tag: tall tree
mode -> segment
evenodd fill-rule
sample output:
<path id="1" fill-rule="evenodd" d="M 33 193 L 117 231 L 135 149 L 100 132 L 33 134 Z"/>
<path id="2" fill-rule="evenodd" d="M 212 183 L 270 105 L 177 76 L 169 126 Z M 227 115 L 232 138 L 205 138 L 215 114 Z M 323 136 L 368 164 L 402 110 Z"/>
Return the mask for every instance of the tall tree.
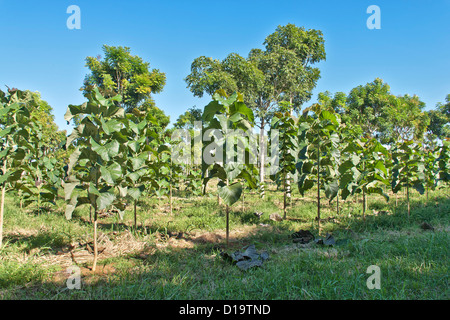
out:
<path id="1" fill-rule="evenodd" d="M 424 134 L 429 123 L 429 119 L 426 113 L 423 112 L 425 105 L 417 95 L 411 96 L 406 94 L 402 96 L 395 96 L 391 95 L 389 98 L 389 104 L 384 107 L 381 112 L 381 119 L 384 121 L 380 121 L 378 125 L 379 137 L 382 142 L 390 144 L 400 141 L 404 141 L 413 139 L 417 141 L 423 140 Z"/>
<path id="2" fill-rule="evenodd" d="M 376 132 L 379 131 L 381 121 L 385 119 L 381 118 L 385 106 L 389 106 L 390 100 L 390 88 L 388 84 L 383 82 L 381 78 L 376 78 L 373 82 L 358 86 L 356 88 L 352 89 L 347 98 L 347 102 L 344 115 L 342 119 L 344 123 L 358 124 L 362 129 L 364 134 L 368 137 L 374 137 Z"/>
<path id="3" fill-rule="evenodd" d="M 103 45 L 104 59 L 102 60 L 100 56 L 94 57 L 90 56 L 86 58 L 86 65 L 91 72 L 85 78 L 83 88 L 82 86 L 83 93 L 92 93 L 95 86 L 99 87 L 101 94 L 107 98 L 120 94 L 123 98 L 120 104 L 128 113 L 134 108 L 138 108 L 146 101 L 152 101 L 151 93 L 158 93 L 162 91 L 166 81 L 166 74 L 156 69 L 150 70 L 150 66 L 149 62 L 144 62 L 141 57 L 132 55 L 129 47 Z"/>
<path id="4" fill-rule="evenodd" d="M 428 135 L 434 135 L 434 138 L 438 138 L 442 140 L 445 138 L 450 138 L 450 93 L 446 97 L 446 103 L 438 103 L 435 109 L 426 112 L 429 118 L 430 118 L 430 122 L 427 128 Z"/>
<path id="5" fill-rule="evenodd" d="M 194 106 L 190 108 L 186 111 L 186 112 L 180 115 L 177 120 L 174 124 L 174 127 L 178 129 L 186 129 L 190 130 L 194 128 L 194 122 L 198 121 L 202 121 L 202 110 Z"/>
<path id="6" fill-rule="evenodd" d="M 245 104 L 253 109 L 255 116 L 259 119 L 260 139 L 259 144 L 260 182 L 264 182 L 264 165 L 265 161 L 264 138 L 265 126 L 269 124 L 274 112 L 278 110 L 279 102 L 284 101 L 289 101 L 293 109 L 298 111 L 303 103 L 309 100 L 320 74 L 319 69 L 311 66 L 325 58 L 324 39 L 321 31 L 312 29 L 307 31 L 302 27 L 298 27 L 292 24 L 284 26 L 278 26 L 276 30 L 264 40 L 264 49 L 252 49 L 246 59 L 235 53 L 230 54 L 222 61 L 202 56 L 195 59 L 191 66 L 191 72 L 185 79 L 188 87 L 195 96 L 201 97 L 206 93 L 211 95 L 218 89 L 222 89 L 229 94 L 235 91 L 243 93 Z"/>

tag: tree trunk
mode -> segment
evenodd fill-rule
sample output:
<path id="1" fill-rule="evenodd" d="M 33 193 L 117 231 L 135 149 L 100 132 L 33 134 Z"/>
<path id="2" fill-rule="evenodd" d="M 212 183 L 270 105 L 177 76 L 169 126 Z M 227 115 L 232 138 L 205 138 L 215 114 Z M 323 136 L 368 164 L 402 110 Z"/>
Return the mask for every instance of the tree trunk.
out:
<path id="1" fill-rule="evenodd" d="M 0 211 L 0 248 L 2 247 L 3 231 L 3 227 L 4 207 L 5 201 L 6 185 L 6 181 L 5 181 L 2 186 L 1 196 Z M 3 168 L 2 167 L 3 175 L 7 174 L 6 173 L 6 159 L 4 159 Z"/>
<path id="2" fill-rule="evenodd" d="M 318 156 L 317 161 L 318 159 L 317 166 L 317 207 L 317 211 L 318 227 L 318 231 L 320 235 L 320 145 L 318 145 Z"/>
<path id="3" fill-rule="evenodd" d="M 265 155 L 264 134 L 264 128 L 265 122 L 264 118 L 261 118 L 260 138 L 259 141 L 259 148 L 260 168 L 260 185 L 262 188 L 263 191 L 264 189 L 263 184 L 264 184 L 265 164 Z M 261 197 L 264 198 L 264 192 L 262 192 Z"/>
<path id="4" fill-rule="evenodd" d="M 227 249 L 229 245 L 229 207 L 230 206 L 226 205 L 226 245 Z"/>
<path id="5" fill-rule="evenodd" d="M 286 211 L 287 203 L 287 192 L 288 191 L 284 190 L 284 202 L 283 207 L 284 215 L 283 219 L 286 219 L 287 215 Z"/>
<path id="6" fill-rule="evenodd" d="M 3 229 L 3 223 L 4 209 L 5 195 L 6 191 L 6 187 L 4 184 L 2 187 L 1 196 L 0 215 L 0 249 L 2 245 Z"/>
<path id="7" fill-rule="evenodd" d="M 137 200 L 134 200 L 134 226 L 136 232 L 137 229 Z"/>
<path id="8" fill-rule="evenodd" d="M 339 193 L 337 193 L 336 198 L 336 216 L 340 215 L 339 214 Z"/>
<path id="9" fill-rule="evenodd" d="M 172 214 L 173 205 L 172 204 L 172 187 L 173 186 L 169 185 L 169 189 L 170 205 L 170 214 Z"/>
<path id="10" fill-rule="evenodd" d="M 363 187 L 362 193 L 363 191 L 363 196 L 362 194 L 363 200 L 363 219 L 365 220 L 366 204 L 366 199 L 365 190 Z"/>
<path id="11" fill-rule="evenodd" d="M 244 194 L 245 187 L 243 185 L 242 192 L 242 210 L 244 213 L 245 209 L 245 205 Z"/>
<path id="12" fill-rule="evenodd" d="M 407 203 L 407 209 L 408 219 L 410 216 L 410 206 L 409 191 L 409 186 L 407 183 L 406 187 L 406 191 Z"/>
<path id="13" fill-rule="evenodd" d="M 93 272 L 95 272 L 96 268 L 98 255 L 97 236 L 97 210 L 95 210 L 94 215 L 94 240 L 93 238 L 94 245 L 94 259 L 92 269 Z"/>

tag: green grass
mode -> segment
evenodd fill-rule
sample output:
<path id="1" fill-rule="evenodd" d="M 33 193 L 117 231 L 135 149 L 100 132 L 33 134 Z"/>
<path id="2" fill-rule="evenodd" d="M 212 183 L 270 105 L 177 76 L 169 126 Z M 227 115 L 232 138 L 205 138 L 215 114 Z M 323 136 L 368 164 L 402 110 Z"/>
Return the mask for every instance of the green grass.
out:
<path id="1" fill-rule="evenodd" d="M 337 240 L 346 240 L 334 247 L 323 247 L 313 243 L 303 246 L 292 242 L 288 235 L 300 229 L 307 229 L 318 235 L 316 216 L 317 210 L 312 191 L 305 199 L 294 193 L 287 220 L 279 222 L 270 221 L 269 215 L 274 212 L 281 214 L 282 194 L 273 188 L 266 189 L 266 197 L 263 201 L 255 194 L 245 193 L 245 210 L 240 201 L 231 208 L 230 223 L 232 240 L 229 253 L 253 242 L 259 250 L 267 250 L 271 258 L 260 267 L 244 272 L 223 260 L 219 254 L 220 249 L 225 250 L 224 240 L 198 242 L 191 239 L 202 234 L 223 234 L 225 223 L 224 209 L 219 207 L 215 196 L 196 198 L 174 198 L 174 212 L 169 213 L 166 201 L 150 198 L 139 204 L 138 229 L 133 231 L 133 213 L 127 211 L 123 221 L 115 216 L 101 219 L 99 230 L 114 241 L 130 230 L 137 241 L 144 241 L 147 245 L 145 252 L 133 252 L 100 260 L 100 268 L 110 268 L 111 272 L 92 275 L 87 269 L 83 269 L 81 290 L 67 290 L 64 279 L 54 277 L 66 269 L 60 266 L 43 267 L 32 258 L 54 256 L 57 252 L 74 241 L 87 241 L 93 237 L 88 208 L 77 209 L 72 220 L 68 221 L 63 217 L 64 202 L 58 203 L 57 209 L 37 215 L 28 210 L 21 210 L 11 194 L 7 198 L 5 217 L 4 245 L 0 250 L 0 298 L 5 299 L 450 299 L 448 280 L 450 200 L 448 196 L 448 189 L 430 192 L 429 201 L 417 194 L 413 194 L 411 218 L 407 219 L 406 206 L 402 195 L 396 208 L 394 198 L 387 204 L 382 197 L 371 196 L 365 222 L 361 216 L 361 203 L 352 199 L 340 205 L 341 212 L 336 216 L 335 203 L 328 204 L 323 198 L 321 234 L 332 233 Z M 369 274 L 365 272 L 371 264 L 381 268 L 381 289 L 368 290 L 366 283 Z M 183 232 L 186 239 L 167 241 L 166 234 Z M 434 231 L 425 231 L 419 227 L 423 221 L 435 227 Z M 253 211 L 261 211 L 265 214 L 259 219 L 253 215 Z M 389 212 L 374 216 L 372 210 Z"/>

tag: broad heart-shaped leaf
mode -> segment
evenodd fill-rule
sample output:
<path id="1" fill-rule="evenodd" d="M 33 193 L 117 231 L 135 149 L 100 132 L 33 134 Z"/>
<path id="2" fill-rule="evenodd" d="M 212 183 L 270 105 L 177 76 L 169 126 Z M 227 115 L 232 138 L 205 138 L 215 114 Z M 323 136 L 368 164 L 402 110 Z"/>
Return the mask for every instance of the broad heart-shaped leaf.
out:
<path id="1" fill-rule="evenodd" d="M 319 118 L 321 120 L 327 120 L 331 121 L 334 125 L 338 125 L 339 124 L 335 115 L 335 114 L 329 111 L 325 110 L 324 110 L 320 113 Z"/>
<path id="2" fill-rule="evenodd" d="M 73 177 L 71 177 L 70 176 L 69 181 L 63 182 L 64 186 L 65 200 L 68 201 L 71 199 L 73 190 L 80 184 L 80 181 L 77 179 Z"/>
<path id="3" fill-rule="evenodd" d="M 245 115 L 250 122 L 253 122 L 254 120 L 254 116 L 253 111 L 242 102 L 235 102 L 230 110 L 231 113 L 236 112 L 240 114 Z"/>
<path id="4" fill-rule="evenodd" d="M 133 183 L 135 183 L 148 172 L 146 168 L 143 168 L 136 171 L 128 173 L 127 176 Z"/>
<path id="5" fill-rule="evenodd" d="M 130 161 L 132 165 L 132 170 L 135 171 L 142 168 L 144 165 L 146 161 L 146 158 L 140 156 L 136 158 L 131 158 Z"/>
<path id="6" fill-rule="evenodd" d="M 325 192 L 326 196 L 329 200 L 330 203 L 334 198 L 335 198 L 338 193 L 339 189 L 339 185 L 338 180 L 335 180 L 325 184 Z"/>
<path id="7" fill-rule="evenodd" d="M 229 206 L 233 204 L 238 201 L 242 193 L 242 185 L 238 182 L 232 184 L 227 186 L 222 180 L 218 184 L 218 193 L 221 199 L 223 199 L 224 203 Z"/>
<path id="8" fill-rule="evenodd" d="M 118 142 L 114 140 L 108 143 L 103 146 L 99 144 L 91 137 L 90 139 L 91 147 L 92 145 L 92 150 L 96 152 L 104 161 L 109 161 L 111 157 L 115 157 L 119 152 L 119 144 Z"/>
<path id="9" fill-rule="evenodd" d="M 130 195 L 134 200 L 138 200 L 140 197 L 142 193 L 145 189 L 145 187 L 146 186 L 142 185 L 138 187 L 128 188 L 128 195 Z"/>
<path id="10" fill-rule="evenodd" d="M 111 135 L 113 132 L 120 131 L 122 128 L 122 124 L 119 120 L 115 119 L 112 119 L 105 122 L 105 121 L 102 117 L 101 119 L 102 127 L 104 131 L 107 135 Z"/>
<path id="11" fill-rule="evenodd" d="M 73 211 L 74 211 L 76 207 L 78 202 L 77 195 L 75 195 L 70 198 L 69 197 L 70 201 L 67 205 L 66 203 L 65 216 L 67 220 L 70 220 L 72 217 Z"/>
<path id="12" fill-rule="evenodd" d="M 207 105 L 205 107 L 202 116 L 202 120 L 206 122 L 210 122 L 214 117 L 216 113 L 217 113 L 224 109 L 224 106 L 220 104 L 216 101 L 212 101 Z"/>
<path id="13" fill-rule="evenodd" d="M 224 168 L 228 178 L 231 182 L 233 180 L 240 174 L 244 167 L 244 165 L 236 162 L 233 162 L 225 164 Z"/>
<path id="14" fill-rule="evenodd" d="M 110 206 L 114 202 L 115 198 L 115 196 L 113 192 L 107 191 L 103 191 L 99 193 L 99 194 L 96 201 L 97 205 L 97 210 L 101 210 L 105 209 Z"/>
<path id="15" fill-rule="evenodd" d="M 107 183 L 111 185 L 115 184 L 116 180 L 122 176 L 122 171 L 121 167 L 118 163 L 114 163 L 107 167 L 101 166 L 100 165 L 100 170 L 102 179 Z"/>
<path id="16" fill-rule="evenodd" d="M 68 123 L 75 115 L 79 114 L 83 114 L 84 113 L 86 108 L 87 102 L 84 103 L 80 105 L 69 105 L 67 110 L 64 116 L 64 118 Z"/>
<path id="17" fill-rule="evenodd" d="M 425 188 L 423 182 L 419 180 L 417 180 L 412 183 L 412 187 L 422 195 L 424 194 L 425 190 Z"/>

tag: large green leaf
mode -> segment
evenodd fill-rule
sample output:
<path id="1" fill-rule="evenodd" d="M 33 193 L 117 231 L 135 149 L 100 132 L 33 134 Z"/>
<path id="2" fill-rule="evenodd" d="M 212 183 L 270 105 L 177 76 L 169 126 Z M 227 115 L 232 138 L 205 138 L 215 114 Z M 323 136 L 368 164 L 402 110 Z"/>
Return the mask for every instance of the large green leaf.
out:
<path id="1" fill-rule="evenodd" d="M 111 206 L 115 199 L 115 196 L 113 192 L 107 191 L 102 191 L 104 192 L 100 192 L 98 196 L 96 201 L 97 205 L 97 209 L 100 210 L 106 209 L 107 207 Z"/>
<path id="2" fill-rule="evenodd" d="M 223 181 L 220 181 L 218 185 L 218 192 L 221 199 L 223 199 L 224 203 L 229 206 L 233 205 L 234 203 L 238 201 L 242 193 L 242 185 L 238 182 L 232 184 L 227 186 Z"/>
<path id="3" fill-rule="evenodd" d="M 117 156 L 119 152 L 119 147 L 120 147 L 118 142 L 114 140 L 108 143 L 103 146 L 99 144 L 98 144 L 91 136 L 90 141 L 92 148 L 92 150 L 96 152 L 104 161 L 108 161 L 113 157 Z"/>
<path id="4" fill-rule="evenodd" d="M 122 176 L 122 171 L 121 167 L 118 163 L 114 163 L 107 167 L 101 166 L 100 165 L 100 170 L 102 179 L 107 183 L 111 185 L 115 184 L 116 180 Z"/>

